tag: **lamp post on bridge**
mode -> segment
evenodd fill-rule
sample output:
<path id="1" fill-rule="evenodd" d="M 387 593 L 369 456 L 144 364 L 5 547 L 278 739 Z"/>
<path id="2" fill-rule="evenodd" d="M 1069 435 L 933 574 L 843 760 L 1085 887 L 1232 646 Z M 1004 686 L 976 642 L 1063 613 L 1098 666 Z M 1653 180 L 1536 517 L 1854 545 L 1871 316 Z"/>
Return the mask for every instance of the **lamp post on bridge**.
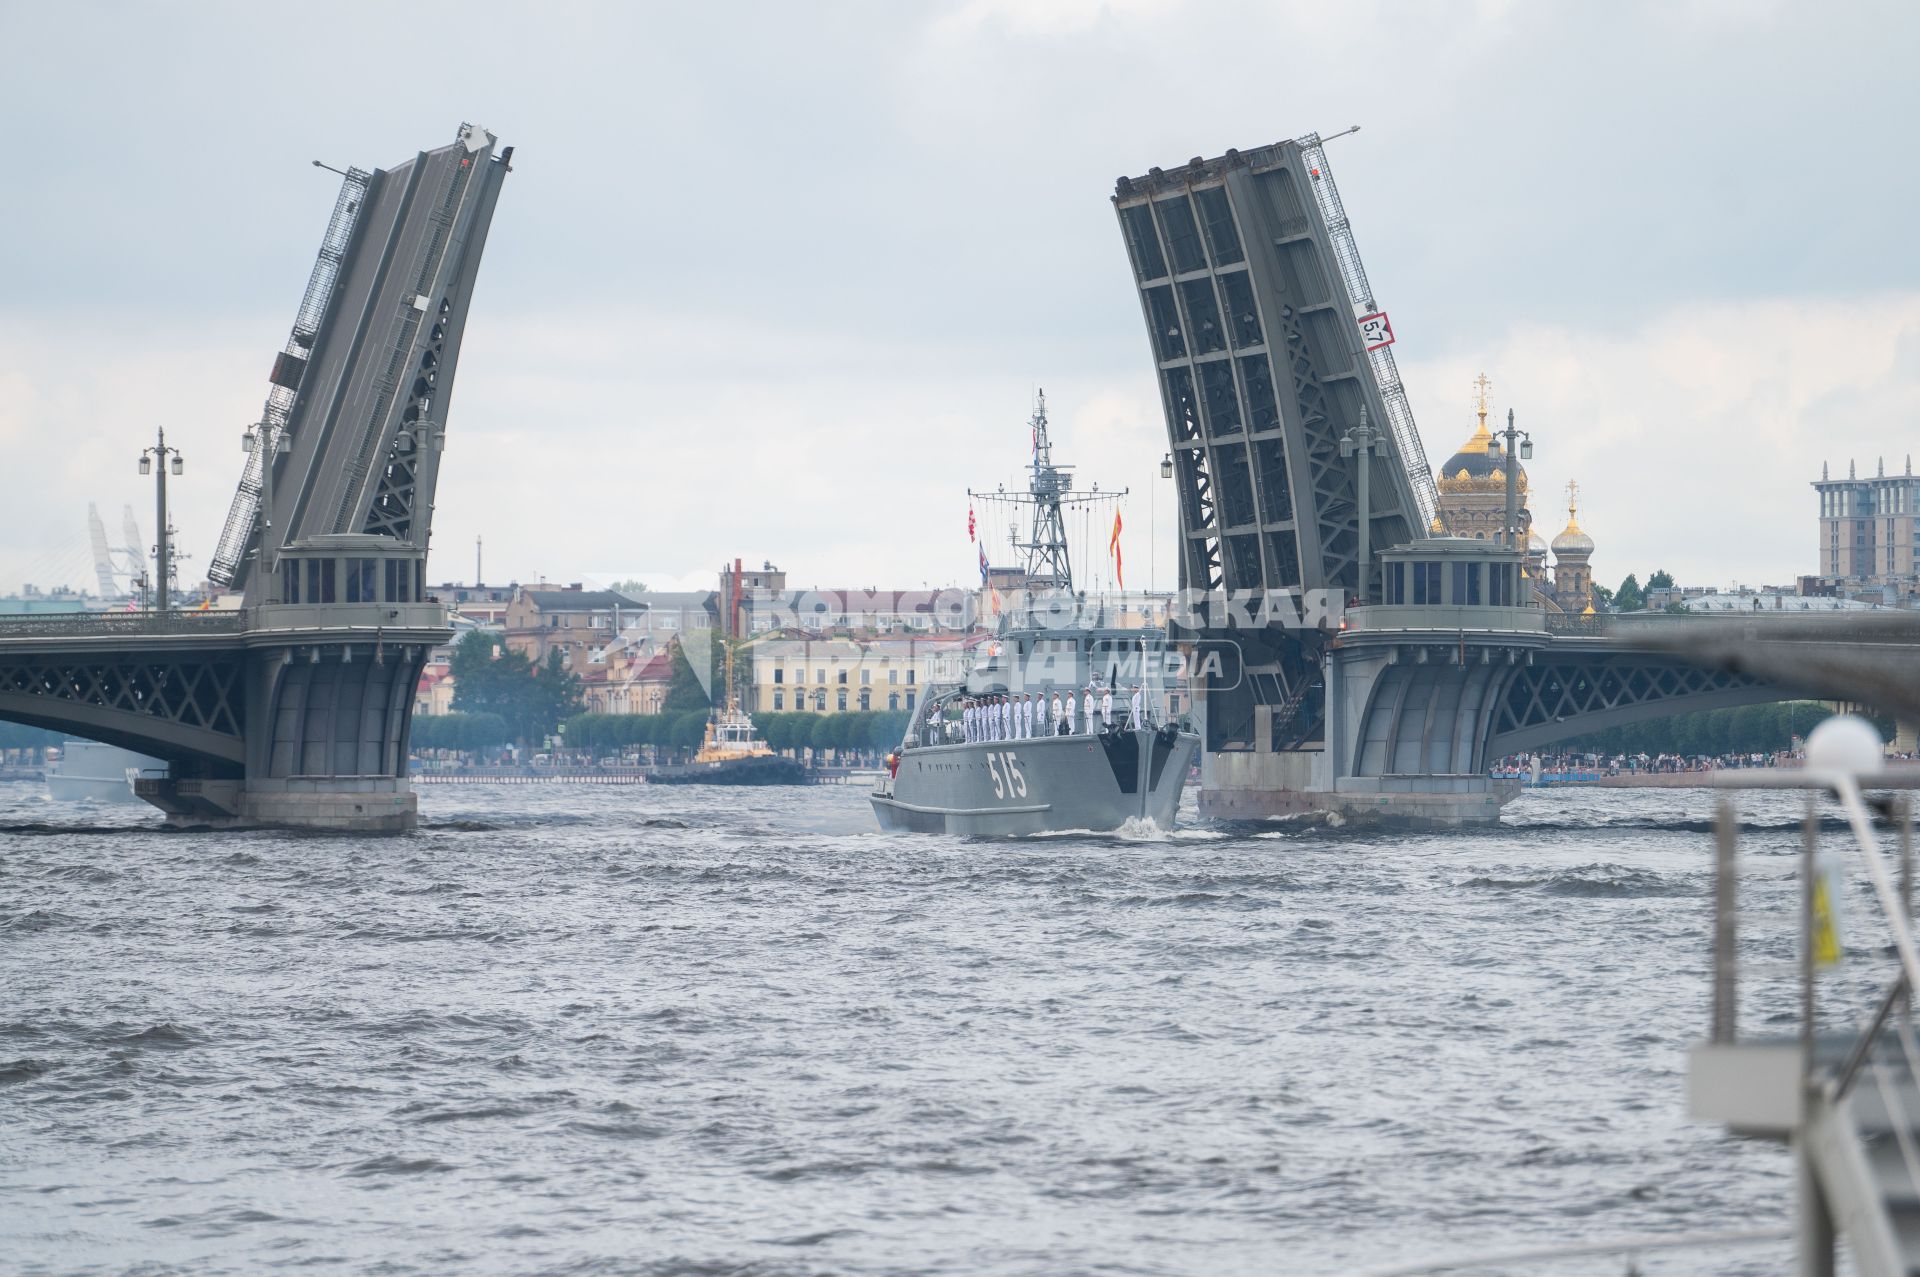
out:
<path id="1" fill-rule="evenodd" d="M 1359 455 L 1357 482 L 1358 512 L 1358 535 L 1356 558 L 1359 606 L 1365 606 L 1369 603 L 1372 572 L 1370 489 L 1370 461 L 1382 442 L 1381 435 L 1369 425 L 1367 406 L 1362 404 L 1359 424 L 1341 436 L 1340 449 L 1342 457 Z"/>
<path id="2" fill-rule="evenodd" d="M 1150 578 L 1149 593 L 1157 593 L 1157 488 L 1150 486 L 1150 547 L 1149 560 Z M 1171 452 L 1164 454 L 1159 469 L 1161 480 L 1171 480 L 1175 471 Z"/>
<path id="3" fill-rule="evenodd" d="M 271 537 L 273 504 L 272 489 L 274 463 L 278 456 L 291 453 L 291 441 L 284 429 L 273 432 L 270 452 L 262 448 L 269 435 L 268 422 L 264 421 L 249 424 L 244 430 L 242 444 L 244 452 L 259 456 L 261 472 L 261 497 L 258 510 L 259 534 L 258 563 L 265 587 L 269 592 L 265 597 L 271 599 L 272 581 L 276 548 Z"/>
<path id="4" fill-rule="evenodd" d="M 156 477 L 157 531 L 154 608 L 163 614 L 170 610 L 171 562 L 170 528 L 168 520 L 167 479 L 169 470 L 176 476 L 183 474 L 183 460 L 180 450 L 166 445 L 163 427 L 158 429 L 156 446 L 141 451 L 138 467 L 141 476 L 153 473 Z"/>
<path id="5" fill-rule="evenodd" d="M 1521 460 L 1531 459 L 1533 450 L 1529 432 L 1516 430 L 1514 411 L 1510 408 L 1506 430 L 1494 434 L 1489 450 L 1490 459 L 1498 463 L 1503 457 L 1502 441 L 1504 437 L 1505 479 L 1506 492 L 1505 533 L 1509 545 L 1525 553 L 1526 547 L 1521 544 L 1518 521 L 1518 466 L 1514 456 Z"/>

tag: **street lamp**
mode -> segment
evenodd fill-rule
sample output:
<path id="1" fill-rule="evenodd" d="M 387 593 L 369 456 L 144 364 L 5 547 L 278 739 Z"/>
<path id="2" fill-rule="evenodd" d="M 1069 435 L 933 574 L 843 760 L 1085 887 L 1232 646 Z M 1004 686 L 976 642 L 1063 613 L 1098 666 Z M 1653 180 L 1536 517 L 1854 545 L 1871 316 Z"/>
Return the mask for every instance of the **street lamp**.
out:
<path id="1" fill-rule="evenodd" d="M 1149 593 L 1157 593 L 1157 489 L 1150 486 L 1150 498 Z M 1169 480 L 1173 477 L 1174 469 L 1173 460 L 1170 452 L 1164 454 L 1159 468 L 1160 476 L 1163 480 Z"/>
<path id="2" fill-rule="evenodd" d="M 142 476 L 153 474 L 156 479 L 157 527 L 156 564 L 154 587 L 154 607 L 163 614 L 170 609 L 170 583 L 172 560 L 168 514 L 166 481 L 169 471 L 176 476 L 183 474 L 183 459 L 179 449 L 170 447 L 165 442 L 164 427 L 157 431 L 157 443 L 153 448 L 143 449 L 139 459 L 139 472 Z"/>
<path id="3" fill-rule="evenodd" d="M 1357 482 L 1358 516 L 1357 568 L 1358 600 L 1361 606 L 1369 604 L 1372 572 L 1370 491 L 1369 483 L 1370 461 L 1382 441 L 1382 436 L 1369 425 L 1367 405 L 1361 404 L 1359 424 L 1344 434 L 1339 442 L 1342 457 L 1359 455 Z"/>
<path id="4" fill-rule="evenodd" d="M 1526 547 L 1520 544 L 1518 520 L 1518 464 L 1513 460 L 1516 454 L 1520 460 L 1531 460 L 1534 449 L 1528 432 L 1515 429 L 1514 411 L 1510 408 L 1506 430 L 1494 434 L 1488 450 L 1490 462 L 1499 463 L 1505 456 L 1506 508 L 1506 533 L 1509 545 L 1525 551 Z"/>

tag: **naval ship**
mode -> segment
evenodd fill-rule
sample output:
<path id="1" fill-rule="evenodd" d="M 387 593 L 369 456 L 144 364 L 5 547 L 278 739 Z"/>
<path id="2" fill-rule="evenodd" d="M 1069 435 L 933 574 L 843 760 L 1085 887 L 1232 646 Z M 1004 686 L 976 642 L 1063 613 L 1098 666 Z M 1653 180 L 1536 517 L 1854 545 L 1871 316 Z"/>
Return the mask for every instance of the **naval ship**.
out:
<path id="1" fill-rule="evenodd" d="M 930 684 L 870 798 L 878 823 L 886 830 L 996 837 L 1063 831 L 1112 831 L 1139 821 L 1172 830 L 1183 787 L 1199 749 L 1199 737 L 1179 722 L 1158 721 L 1170 662 L 1164 630 L 1119 627 L 1104 605 L 1074 591 L 1063 508 L 1115 501 L 1126 492 L 1074 492 L 1070 467 L 1053 464 L 1042 391 L 1031 421 L 1033 457 L 1027 493 L 968 493 L 973 499 L 1032 508 L 1031 533 L 1026 541 L 1012 540 L 1027 557 L 999 631 L 964 675 Z M 999 701 L 1034 697 L 1046 711 L 1012 719 L 998 712 Z M 1056 692 L 1063 705 L 1071 695 L 1076 713 L 1061 723 L 1053 715 Z M 1113 712 L 1097 716 L 1089 699 L 1111 693 Z M 982 549 L 983 585 L 990 576 Z"/>
<path id="2" fill-rule="evenodd" d="M 62 742 L 59 759 L 50 762 L 44 775 L 49 799 L 59 802 L 131 803 L 137 801 L 133 788 L 133 776 L 143 771 L 158 771 L 166 766 L 160 760 L 102 743 L 69 739 Z"/>

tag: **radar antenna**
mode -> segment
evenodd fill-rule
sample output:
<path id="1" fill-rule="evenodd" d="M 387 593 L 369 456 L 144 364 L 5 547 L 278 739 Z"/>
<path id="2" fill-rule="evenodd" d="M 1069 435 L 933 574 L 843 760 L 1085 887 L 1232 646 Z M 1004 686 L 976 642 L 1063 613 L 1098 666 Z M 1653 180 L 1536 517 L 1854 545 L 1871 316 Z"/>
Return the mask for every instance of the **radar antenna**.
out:
<path id="1" fill-rule="evenodd" d="M 967 490 L 970 498 L 990 505 L 1008 507 L 1010 547 L 1022 553 L 1023 587 L 1032 591 L 1057 589 L 1071 592 L 1074 588 L 1064 510 L 1069 507 L 1089 506 L 1116 501 L 1127 495 L 1127 488 L 1102 493 L 1096 484 L 1090 491 L 1073 488 L 1072 466 L 1053 463 L 1044 390 L 1037 391 L 1035 409 L 1029 421 L 1032 447 L 1028 492 Z M 1028 539 L 1020 540 L 1018 517 L 1023 507 L 1030 507 Z"/>

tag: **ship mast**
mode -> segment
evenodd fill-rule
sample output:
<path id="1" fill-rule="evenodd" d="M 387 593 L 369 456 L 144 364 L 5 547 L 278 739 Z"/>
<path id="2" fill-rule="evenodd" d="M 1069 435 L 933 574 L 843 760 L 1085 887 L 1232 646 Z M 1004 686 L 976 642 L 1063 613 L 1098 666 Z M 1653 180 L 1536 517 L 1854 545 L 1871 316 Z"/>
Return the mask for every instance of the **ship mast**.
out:
<path id="1" fill-rule="evenodd" d="M 1032 448 L 1027 493 L 1009 493 L 1004 488 L 991 492 L 968 490 L 969 498 L 993 505 L 1005 504 L 1015 512 L 1021 507 L 1031 507 L 1027 537 L 1020 540 L 1017 522 L 1010 526 L 1009 545 L 1021 553 L 1025 588 L 1035 591 L 1056 589 L 1071 592 L 1074 588 L 1064 508 L 1119 500 L 1127 494 L 1127 488 L 1102 494 L 1096 485 L 1089 491 L 1075 491 L 1071 465 L 1057 465 L 1053 462 L 1044 390 L 1036 391 L 1035 409 L 1029 421 Z"/>

